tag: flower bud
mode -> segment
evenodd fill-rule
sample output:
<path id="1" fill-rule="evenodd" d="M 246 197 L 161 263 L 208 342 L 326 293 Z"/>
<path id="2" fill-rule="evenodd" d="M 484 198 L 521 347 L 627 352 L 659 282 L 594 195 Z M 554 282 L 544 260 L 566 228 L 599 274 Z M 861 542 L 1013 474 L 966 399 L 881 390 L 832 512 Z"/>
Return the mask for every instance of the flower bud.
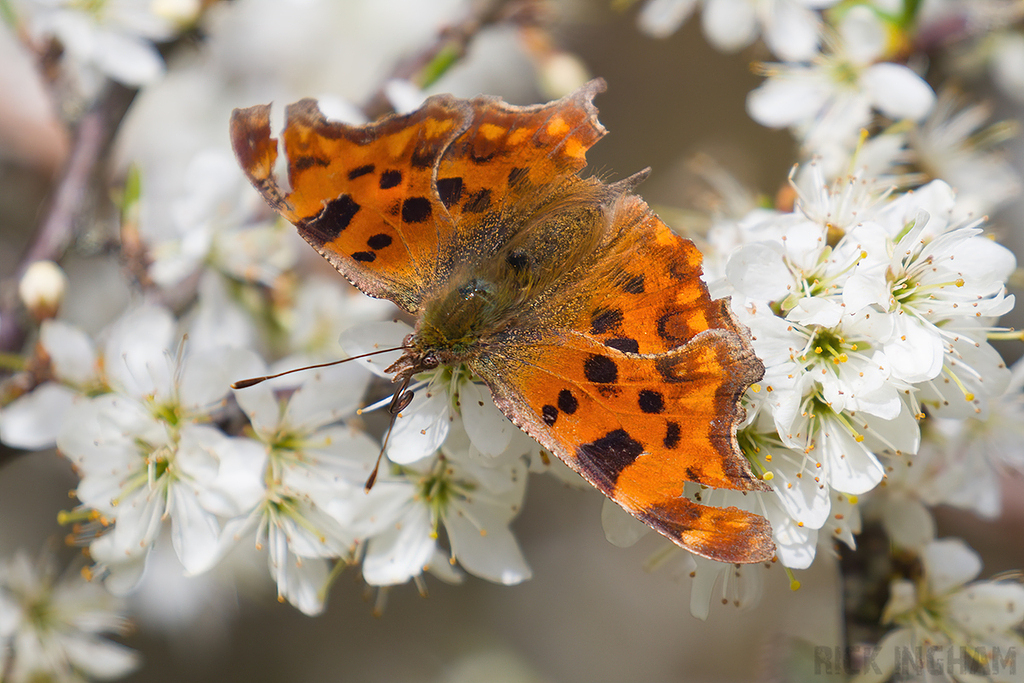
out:
<path id="1" fill-rule="evenodd" d="M 36 321 L 40 321 L 54 317 L 66 293 L 68 278 L 60 266 L 50 260 L 39 260 L 29 265 L 19 283 L 18 289 L 21 300 Z"/>

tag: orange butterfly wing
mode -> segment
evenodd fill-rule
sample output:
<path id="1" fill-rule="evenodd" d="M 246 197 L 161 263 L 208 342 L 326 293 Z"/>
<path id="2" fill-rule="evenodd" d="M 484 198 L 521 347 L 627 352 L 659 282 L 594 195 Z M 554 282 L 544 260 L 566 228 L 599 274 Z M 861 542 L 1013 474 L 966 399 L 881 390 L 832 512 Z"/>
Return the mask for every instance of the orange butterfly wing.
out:
<path id="1" fill-rule="evenodd" d="M 534 188 L 574 173 L 585 165 L 585 151 L 604 134 L 590 99 L 605 86 L 597 79 L 564 99 L 544 105 L 518 108 L 486 95 L 467 102 L 445 95 L 430 97 L 417 112 L 391 116 L 361 127 L 327 120 L 310 98 L 288 106 L 283 136 L 290 192 L 284 193 L 274 174 L 278 156 L 278 140 L 271 137 L 268 104 L 234 111 L 231 122 L 232 144 L 242 169 L 271 206 L 296 226 L 303 237 L 354 284 L 371 296 L 387 298 L 415 313 L 429 293 L 446 284 L 453 269 L 493 251 L 509 235 L 498 226 L 481 221 L 483 214 L 519 205 Z"/>

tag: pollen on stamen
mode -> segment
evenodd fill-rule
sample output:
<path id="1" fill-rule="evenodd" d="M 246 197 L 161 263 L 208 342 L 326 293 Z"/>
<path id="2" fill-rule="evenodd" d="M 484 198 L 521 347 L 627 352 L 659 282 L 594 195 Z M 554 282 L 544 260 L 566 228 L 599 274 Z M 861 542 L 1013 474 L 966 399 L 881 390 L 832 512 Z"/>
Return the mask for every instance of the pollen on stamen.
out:
<path id="1" fill-rule="evenodd" d="M 774 473 L 770 471 L 766 471 L 761 478 L 765 481 L 770 481 L 774 479 Z"/>
<path id="2" fill-rule="evenodd" d="M 761 387 L 759 384 L 755 383 L 750 386 L 750 390 L 755 393 L 759 393 L 761 391 Z"/>

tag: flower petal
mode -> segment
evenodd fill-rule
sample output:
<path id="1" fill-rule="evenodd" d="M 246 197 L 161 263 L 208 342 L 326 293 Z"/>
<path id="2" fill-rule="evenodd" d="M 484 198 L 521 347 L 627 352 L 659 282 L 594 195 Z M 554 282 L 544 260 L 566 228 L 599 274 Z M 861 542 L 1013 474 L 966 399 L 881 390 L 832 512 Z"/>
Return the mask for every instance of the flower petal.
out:
<path id="1" fill-rule="evenodd" d="M 918 120 L 923 119 L 932 109 L 937 98 L 930 85 L 906 66 L 892 63 L 883 62 L 869 66 L 862 77 L 862 84 L 874 107 L 890 118 Z"/>

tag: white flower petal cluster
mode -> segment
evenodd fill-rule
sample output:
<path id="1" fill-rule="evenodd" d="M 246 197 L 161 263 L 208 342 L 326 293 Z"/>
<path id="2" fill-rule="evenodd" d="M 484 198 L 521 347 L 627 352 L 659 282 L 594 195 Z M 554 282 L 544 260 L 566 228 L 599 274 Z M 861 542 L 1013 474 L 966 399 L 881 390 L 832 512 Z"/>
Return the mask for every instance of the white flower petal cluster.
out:
<path id="1" fill-rule="evenodd" d="M 890 585 L 890 597 L 881 620 L 898 626 L 879 642 L 875 667 L 869 667 L 855 679 L 859 683 L 888 680 L 894 673 L 905 675 L 927 671 L 939 674 L 941 680 L 966 681 L 1018 681 L 1019 654 L 1024 650 L 1024 640 L 1018 631 L 1024 619 L 1024 586 L 1013 580 L 974 581 L 981 570 L 981 559 L 960 539 L 950 538 L 932 541 L 920 553 L 922 576 L 916 581 L 898 579 Z M 933 666 L 935 657 L 940 658 L 938 670 Z M 907 670 L 895 672 L 897 665 Z"/>
<path id="2" fill-rule="evenodd" d="M 530 578 L 531 572 L 508 525 L 519 512 L 525 492 L 527 471 L 523 458 L 514 456 L 488 462 L 470 455 L 469 437 L 458 419 L 452 423 L 452 432 L 438 453 L 403 466 L 394 474 L 377 483 L 369 495 L 375 499 L 354 523 L 374 532 L 365 546 L 362 568 L 364 578 L 371 585 L 386 586 L 405 582 L 418 576 L 435 561 L 438 551 L 439 529 L 443 528 L 447 536 L 451 561 L 473 575 L 506 585 L 519 583 Z"/>
<path id="3" fill-rule="evenodd" d="M 138 87 L 157 80 L 165 72 L 165 65 L 154 43 L 170 40 L 183 28 L 197 20 L 200 9 L 199 3 L 186 3 L 190 8 L 170 14 L 159 11 L 161 5 L 150 0 L 105 0 L 101 2 L 78 2 L 74 0 L 22 0 L 18 3 L 29 18 L 28 26 L 35 39 L 57 38 L 65 51 L 65 63 L 78 72 L 76 77 L 85 93 L 94 92 L 99 86 L 98 76 L 106 76 L 125 85 Z"/>
<path id="4" fill-rule="evenodd" d="M 173 357 L 174 318 L 166 309 L 148 306 L 131 311 L 113 327 L 103 365 L 109 392 L 75 402 L 66 413 L 56 442 L 60 450 L 73 464 L 81 479 L 76 492 L 92 523 L 82 532 L 80 542 L 87 543 L 98 572 L 113 592 L 124 593 L 135 587 L 141 577 L 146 559 L 165 522 L 169 518 L 172 544 L 187 573 L 203 572 L 215 563 L 221 519 L 243 510 L 252 491 L 235 467 L 262 455 L 258 444 L 248 439 L 229 437 L 207 423 L 228 392 L 230 382 L 257 369 L 258 360 L 253 352 L 228 348 Z"/>
<path id="5" fill-rule="evenodd" d="M 828 177 L 835 177 L 843 172 L 860 139 L 860 131 L 871 123 L 873 113 L 877 112 L 893 120 L 920 121 L 932 110 L 936 97 L 930 85 L 906 65 L 885 61 L 887 28 L 868 7 L 855 6 L 845 16 L 827 50 L 804 63 L 766 65 L 767 81 L 749 94 L 747 104 L 748 112 L 754 120 L 769 127 L 790 128 L 801 142 L 805 156 L 818 155 L 826 167 Z"/>
<path id="6" fill-rule="evenodd" d="M 853 176 L 829 185 L 815 164 L 795 187 L 798 198 L 792 213 L 758 211 L 730 228 L 732 241 L 742 243 L 727 260 L 724 279 L 711 285 L 717 296 L 731 294 L 734 311 L 751 331 L 754 348 L 767 367 L 764 379 L 748 392 L 748 423 L 740 432 L 741 448 L 774 490 L 757 511 L 771 520 L 782 563 L 801 569 L 810 565 L 821 533 L 851 544 L 860 519 L 850 501 L 876 488 L 886 475 L 887 459 L 895 463 L 917 452 L 920 442 L 919 418 L 926 409 L 931 416 L 984 416 L 990 399 L 1002 396 L 1010 375 L 986 339 L 994 319 L 1011 309 L 1014 298 L 1006 293 L 1005 281 L 1016 266 L 1012 252 L 983 236 L 979 227 L 954 222 L 956 197 L 947 184 L 936 180 L 914 192 L 895 196 L 872 180 Z"/>
<path id="7" fill-rule="evenodd" d="M 537 454 L 538 446 L 515 427 L 495 406 L 489 391 L 462 369 L 441 368 L 418 376 L 409 389 L 415 393 L 411 403 L 396 417 L 385 452 L 394 472 L 379 479 L 368 498 L 381 501 L 368 507 L 360 523 L 374 534 L 366 545 L 362 574 L 369 584 L 385 586 L 410 580 L 431 567 L 438 552 L 438 528 L 446 529 L 451 559 L 471 574 L 504 584 L 520 583 L 531 575 L 508 524 L 518 514 L 525 491 L 528 464 L 540 459 L 526 457 Z M 353 356 L 398 346 L 413 329 L 398 321 L 361 325 L 342 333 L 342 343 Z M 399 352 L 369 356 L 363 361 L 375 374 L 390 378 L 386 371 Z"/>
<path id="8" fill-rule="evenodd" d="M 18 552 L 10 559 L 0 564 L 0 669 L 9 683 L 30 683 L 34 681 L 65 681 L 106 680 L 125 676 L 139 666 L 139 654 L 125 646 L 107 639 L 104 634 L 125 635 L 131 626 L 125 617 L 123 605 L 100 586 L 83 581 L 79 573 L 57 576 L 51 557 L 34 563 L 24 552 Z"/>
<path id="9" fill-rule="evenodd" d="M 253 221 L 254 217 L 263 209 L 262 201 L 236 169 L 238 165 L 229 154 L 220 150 L 204 150 L 195 156 L 184 171 L 185 187 L 171 202 L 159 195 L 152 197 L 143 189 L 140 210 L 140 222 L 151 260 L 148 271 L 155 283 L 164 289 L 173 289 L 201 268 L 208 268 L 234 280 L 272 285 L 277 277 L 295 265 L 297 256 L 291 228 L 276 220 Z"/>
<path id="10" fill-rule="evenodd" d="M 334 559 L 350 560 L 359 536 L 349 521 L 354 514 L 353 507 L 363 503 L 363 488 L 380 447 L 370 437 L 340 422 L 344 417 L 351 416 L 360 402 L 370 375 L 353 363 L 317 370 L 282 403 L 275 394 L 275 383 L 267 382 L 235 391 L 235 397 L 245 413 L 262 448 L 260 456 L 247 464 L 256 467 L 255 494 L 249 506 L 224 526 L 219 552 L 222 556 L 244 537 L 254 537 L 257 548 L 267 548 L 271 574 L 277 583 L 278 595 L 311 616 L 322 611 Z"/>
<path id="11" fill-rule="evenodd" d="M 1019 360 L 1012 369 L 1010 382 L 1002 395 L 990 398 L 982 417 L 970 420 L 943 418 L 930 419 L 925 425 L 921 449 L 916 457 L 893 461 L 884 493 L 883 521 L 890 527 L 901 528 L 914 525 L 901 512 L 917 507 L 912 517 L 922 519 L 924 506 L 949 505 L 969 510 L 984 518 L 995 519 L 1003 510 L 1002 482 L 1008 474 L 1024 472 L 1024 365 Z"/>

